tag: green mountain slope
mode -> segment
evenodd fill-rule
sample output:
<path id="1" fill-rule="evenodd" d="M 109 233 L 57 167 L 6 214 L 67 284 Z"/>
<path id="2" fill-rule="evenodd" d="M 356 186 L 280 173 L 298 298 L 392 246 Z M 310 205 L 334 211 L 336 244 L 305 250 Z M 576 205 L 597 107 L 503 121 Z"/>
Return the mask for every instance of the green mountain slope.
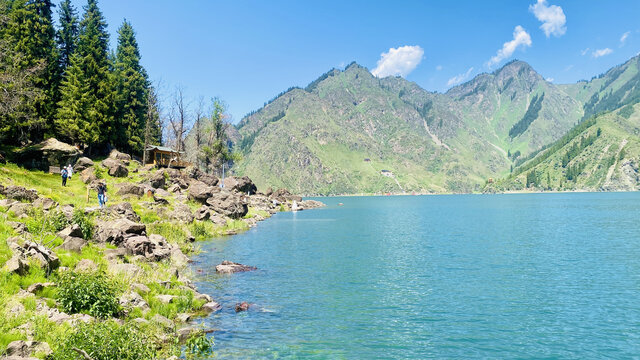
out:
<path id="1" fill-rule="evenodd" d="M 534 154 L 555 141 L 576 125 L 588 110 L 604 108 L 604 103 L 633 101 L 635 72 L 638 64 L 636 57 L 622 71 L 610 72 L 588 83 L 557 86 L 546 81 L 526 63 L 516 60 L 490 74 L 483 74 L 442 94 L 429 92 L 400 77 L 376 78 L 365 68 L 353 63 L 343 71 L 334 69 L 324 74 L 306 88 L 292 88 L 276 97 L 262 108 L 244 118 L 238 125 L 235 144 L 245 155 L 233 168 L 237 174 L 248 175 L 261 187 L 286 187 L 298 193 L 311 194 L 335 194 L 423 192 L 435 193 L 481 191 L 488 179 L 504 178 L 530 154 Z M 614 94 L 625 91 L 624 95 L 611 95 L 586 107 L 595 92 L 589 92 L 596 87 Z"/>
<path id="2" fill-rule="evenodd" d="M 516 168 L 512 176 L 485 187 L 487 192 L 529 189 L 536 190 L 578 190 L 599 191 L 640 190 L 640 175 L 637 170 L 640 157 L 640 103 L 630 107 L 631 112 L 618 110 L 603 114 L 585 121 L 572 130 L 546 150 L 539 153 L 536 157 Z"/>

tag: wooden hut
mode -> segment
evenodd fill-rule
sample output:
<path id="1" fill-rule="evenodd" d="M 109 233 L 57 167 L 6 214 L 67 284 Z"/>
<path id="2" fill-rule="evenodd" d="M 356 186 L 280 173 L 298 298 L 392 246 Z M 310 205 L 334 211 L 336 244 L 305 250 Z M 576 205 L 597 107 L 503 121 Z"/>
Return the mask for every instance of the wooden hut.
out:
<path id="1" fill-rule="evenodd" d="M 147 164 L 153 164 L 158 167 L 184 168 L 191 165 L 191 163 L 182 160 L 182 156 L 185 152 L 179 152 L 169 147 L 159 146 L 152 145 L 146 148 L 147 154 Z"/>

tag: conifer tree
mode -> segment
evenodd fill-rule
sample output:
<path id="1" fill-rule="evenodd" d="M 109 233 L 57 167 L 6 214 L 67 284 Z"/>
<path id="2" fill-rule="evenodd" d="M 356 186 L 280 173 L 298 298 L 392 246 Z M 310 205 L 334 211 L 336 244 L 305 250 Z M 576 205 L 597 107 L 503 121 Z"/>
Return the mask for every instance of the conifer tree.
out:
<path id="1" fill-rule="evenodd" d="M 134 31 L 130 23 L 125 20 L 118 31 L 119 37 L 115 62 L 116 94 L 117 101 L 116 124 L 116 130 L 113 140 L 115 146 L 127 152 L 142 153 L 144 143 L 147 106 L 147 95 L 148 82 L 146 72 L 140 64 L 140 54 Z"/>
<path id="2" fill-rule="evenodd" d="M 59 28 L 57 32 L 56 38 L 60 54 L 59 59 L 60 67 L 63 71 L 70 66 L 71 56 L 76 48 L 78 37 L 78 17 L 77 12 L 70 0 L 65 0 L 60 3 L 60 7 L 58 11 L 59 17 Z"/>
<path id="3" fill-rule="evenodd" d="M 110 105 L 115 101 L 108 54 L 108 34 L 106 30 L 106 23 L 98 7 L 96 0 L 88 0 L 80 25 L 78 41 L 76 50 L 71 59 L 69 67 L 61 88 L 61 95 L 60 108 L 57 114 L 56 123 L 60 132 L 67 135 L 71 142 L 99 147 L 108 144 L 113 130 L 113 115 Z"/>
<path id="4" fill-rule="evenodd" d="M 31 91 L 36 96 L 24 98 L 27 102 L 24 106 L 33 108 L 35 116 L 13 121 L 14 126 L 13 130 L 18 136 L 14 137 L 13 141 L 40 140 L 53 128 L 50 120 L 54 115 L 57 100 L 59 79 L 58 54 L 55 44 L 55 31 L 52 21 L 52 4 L 50 0 L 14 0 L 9 3 L 7 10 L 7 23 L 2 32 L 2 36 L 7 42 L 11 52 L 17 56 L 11 60 L 16 61 L 17 70 L 34 69 L 38 71 L 30 73 L 30 83 L 36 88 Z"/>

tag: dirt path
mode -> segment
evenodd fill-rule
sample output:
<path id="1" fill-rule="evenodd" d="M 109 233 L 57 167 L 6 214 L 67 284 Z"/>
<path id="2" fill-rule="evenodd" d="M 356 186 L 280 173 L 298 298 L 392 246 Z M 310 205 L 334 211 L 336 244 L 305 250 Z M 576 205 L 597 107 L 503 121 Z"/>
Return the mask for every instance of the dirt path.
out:
<path id="1" fill-rule="evenodd" d="M 447 149 L 447 150 L 451 150 L 448 145 L 447 145 L 438 138 L 435 134 L 431 132 L 426 121 L 426 120 L 423 119 L 423 124 L 425 129 L 435 143 L 439 146 L 441 146 Z"/>

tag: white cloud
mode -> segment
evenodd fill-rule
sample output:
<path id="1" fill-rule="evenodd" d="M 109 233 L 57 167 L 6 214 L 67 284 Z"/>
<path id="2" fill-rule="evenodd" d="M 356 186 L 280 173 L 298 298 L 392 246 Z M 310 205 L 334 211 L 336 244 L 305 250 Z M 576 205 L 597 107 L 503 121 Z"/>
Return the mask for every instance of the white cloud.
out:
<path id="1" fill-rule="evenodd" d="M 436 68 L 437 71 L 441 71 L 443 68 L 443 66 L 441 65 L 437 65 Z"/>
<path id="2" fill-rule="evenodd" d="M 603 48 L 605 49 L 600 49 L 596 50 L 592 53 L 592 57 L 597 58 L 611 54 L 613 51 L 612 49 L 608 48 Z"/>
<path id="3" fill-rule="evenodd" d="M 526 32 L 523 27 L 519 25 L 515 27 L 513 34 L 513 40 L 504 43 L 502 49 L 498 50 L 497 54 L 493 57 L 487 62 L 487 66 L 491 67 L 492 66 L 511 56 L 513 53 L 519 46 L 530 47 L 532 43 L 530 35 Z"/>
<path id="4" fill-rule="evenodd" d="M 413 71 L 422 60 L 425 51 L 419 46 L 403 46 L 396 48 L 390 48 L 388 52 L 381 53 L 381 58 L 377 61 L 377 66 L 371 73 L 377 77 L 384 77 L 392 75 L 399 75 L 404 77 Z"/>
<path id="5" fill-rule="evenodd" d="M 589 52 L 590 48 L 586 47 L 588 48 L 586 48 L 582 50 L 581 51 L 581 55 L 583 56 L 587 54 Z"/>
<path id="6" fill-rule="evenodd" d="M 571 65 L 569 65 L 566 67 L 565 67 L 564 71 L 568 71 L 572 69 L 574 66 L 572 63 Z"/>
<path id="7" fill-rule="evenodd" d="M 456 85 L 461 83 L 467 79 L 471 74 L 474 68 L 472 67 L 471 67 L 464 73 L 455 76 L 449 79 L 447 83 L 448 86 Z"/>
<path id="8" fill-rule="evenodd" d="M 552 82 L 554 81 L 554 78 L 549 77 L 545 79 L 546 81 L 551 83 Z"/>
<path id="9" fill-rule="evenodd" d="M 566 32 L 566 17 L 561 7 L 556 5 L 548 6 L 546 0 L 538 0 L 536 4 L 529 6 L 529 9 L 542 24 L 540 27 L 548 38 L 552 34 L 557 37 L 564 35 Z"/>
<path id="10" fill-rule="evenodd" d="M 628 38 L 631 33 L 632 32 L 628 31 L 621 35 L 620 42 L 622 46 Z"/>

